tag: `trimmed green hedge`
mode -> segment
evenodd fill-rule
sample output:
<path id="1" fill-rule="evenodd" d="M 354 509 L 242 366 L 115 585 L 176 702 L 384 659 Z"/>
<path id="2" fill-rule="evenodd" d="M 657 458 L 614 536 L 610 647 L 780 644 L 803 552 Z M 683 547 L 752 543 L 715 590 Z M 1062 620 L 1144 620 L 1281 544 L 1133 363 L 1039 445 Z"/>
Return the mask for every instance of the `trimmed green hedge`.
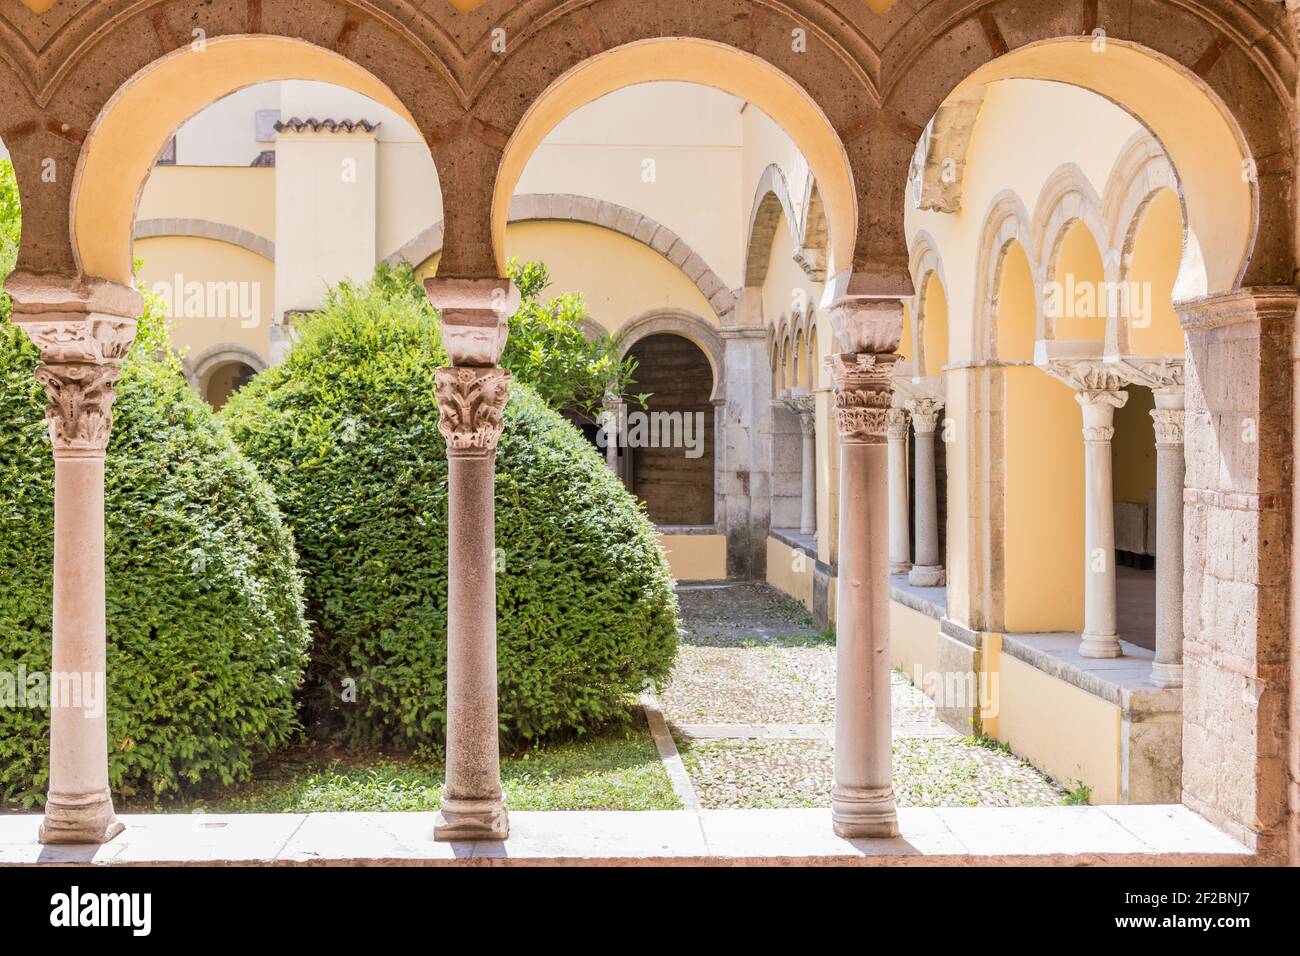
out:
<path id="1" fill-rule="evenodd" d="M 110 779 L 116 791 L 157 795 L 186 790 L 198 783 L 246 780 L 254 761 L 291 738 L 298 729 L 293 697 L 304 672 L 309 634 L 302 612 L 302 589 L 292 542 L 268 487 L 180 374 L 176 359 L 155 357 L 166 338 L 160 308 L 152 300 L 118 385 L 113 432 L 106 463 L 106 574 L 108 629 L 108 706 Z M 53 463 L 43 415 L 46 400 L 32 373 L 41 359 L 22 331 L 7 322 L 8 298 L 0 307 L 0 638 L 1 693 L 14 692 L 17 670 L 48 672 L 50 665 L 53 510 Z M 0 699 L 0 799 L 31 805 L 42 801 L 47 782 L 48 710 L 10 705 Z"/>
<path id="2" fill-rule="evenodd" d="M 392 294 L 376 282 L 368 287 L 341 286 L 304 326 L 303 336 L 284 363 L 262 374 L 233 397 L 223 413 L 236 439 L 272 484 L 297 541 L 307 579 L 308 606 L 317 630 L 309 679 L 308 711 L 314 733 L 340 737 L 353 745 L 394 744 L 406 747 L 441 743 L 445 729 L 447 506 L 447 466 L 435 400 L 434 371 L 445 362 L 435 315 L 416 297 Z M 498 650 L 501 724 L 509 742 L 581 730 L 623 711 L 628 694 L 667 674 L 677 648 L 677 607 L 672 581 L 651 523 L 580 433 L 549 408 L 525 384 L 514 384 L 498 453 L 496 495 Z"/>

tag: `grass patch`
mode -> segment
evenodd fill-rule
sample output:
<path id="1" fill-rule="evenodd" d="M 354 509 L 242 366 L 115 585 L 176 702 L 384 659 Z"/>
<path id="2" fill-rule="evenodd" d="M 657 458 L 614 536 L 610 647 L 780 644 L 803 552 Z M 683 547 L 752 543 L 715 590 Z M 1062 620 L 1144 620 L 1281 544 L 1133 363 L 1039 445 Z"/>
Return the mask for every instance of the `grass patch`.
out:
<path id="1" fill-rule="evenodd" d="M 121 810 L 196 809 L 219 813 L 363 811 L 437 811 L 445 773 L 441 762 L 407 755 L 357 754 L 318 745 L 299 744 L 257 768 L 250 784 L 218 791 L 201 798 L 165 807 L 121 805 Z M 587 737 L 503 756 L 502 776 L 507 808 L 513 810 L 652 810 L 681 809 L 641 715 L 634 720 Z"/>

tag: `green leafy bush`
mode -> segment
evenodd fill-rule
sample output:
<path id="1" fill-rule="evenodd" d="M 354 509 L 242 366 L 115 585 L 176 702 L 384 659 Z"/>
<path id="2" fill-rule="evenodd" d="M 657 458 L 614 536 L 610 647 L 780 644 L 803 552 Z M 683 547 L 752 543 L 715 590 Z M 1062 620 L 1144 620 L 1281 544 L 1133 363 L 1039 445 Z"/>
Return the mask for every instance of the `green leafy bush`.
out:
<path id="1" fill-rule="evenodd" d="M 308 607 L 317 629 L 309 678 L 308 709 L 315 733 L 340 737 L 352 744 L 437 745 L 445 732 L 447 556 L 447 465 L 435 398 L 434 371 L 445 362 L 435 315 L 417 296 L 394 292 L 383 275 L 366 287 L 340 286 L 303 326 L 302 337 L 284 363 L 262 374 L 235 395 L 222 413 L 235 437 L 272 483 L 299 545 L 307 581 Z M 668 673 L 678 644 L 674 588 L 652 525 L 588 443 L 526 385 L 515 382 L 498 451 L 496 501 L 498 651 L 501 723 L 509 741 L 580 731 L 623 710 L 627 694 Z"/>
<path id="2" fill-rule="evenodd" d="M 140 330 L 117 387 L 114 427 L 106 464 L 107 683 L 110 779 L 118 792 L 157 795 L 186 790 L 201 782 L 230 783 L 248 778 L 254 760 L 290 739 L 298 728 L 293 696 L 305 669 L 309 635 L 302 611 L 302 589 L 290 533 L 281 520 L 270 489 L 182 377 L 177 360 L 159 351 L 167 336 L 160 302 L 150 296 Z M 22 331 L 8 322 L 8 296 L 0 299 L 0 412 L 0 673 L 0 696 L 20 693 L 17 674 L 48 673 L 50 667 L 53 510 L 53 460 L 42 412 L 47 401 L 32 375 L 41 358 Z M 47 783 L 48 709 L 0 702 L 0 799 L 30 805 L 42 800 Z"/>

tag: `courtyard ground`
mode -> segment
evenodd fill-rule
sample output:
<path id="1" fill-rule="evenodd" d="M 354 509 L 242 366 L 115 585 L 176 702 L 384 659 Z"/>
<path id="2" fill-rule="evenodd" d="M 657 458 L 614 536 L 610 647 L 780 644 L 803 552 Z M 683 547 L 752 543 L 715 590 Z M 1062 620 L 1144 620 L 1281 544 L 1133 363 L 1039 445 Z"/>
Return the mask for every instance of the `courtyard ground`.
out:
<path id="1" fill-rule="evenodd" d="M 659 701 L 701 808 L 752 808 L 828 807 L 832 773 L 832 749 L 835 696 L 835 653 L 833 633 L 818 631 L 802 607 L 766 585 L 689 584 L 678 587 L 684 625 L 683 644 L 671 680 L 660 690 Z M 998 743 L 963 735 L 939 721 L 932 702 L 898 673 L 893 674 L 894 785 L 900 806 L 1054 806 L 1068 800 L 1067 792 Z"/>
<path id="2" fill-rule="evenodd" d="M 508 806 L 513 810 L 585 810 L 768 809 L 829 807 L 835 692 L 834 634 L 817 630 L 802 607 L 766 585 L 686 584 L 679 586 L 684 638 L 671 679 L 647 700 L 652 714 L 632 705 L 625 721 L 576 740 L 503 755 L 502 778 Z M 128 796 L 117 801 L 121 812 L 200 810 L 216 813 L 418 812 L 437 810 L 444 775 L 440 761 L 401 755 L 351 753 L 336 747 L 302 742 L 260 765 L 250 783 L 214 790 L 199 798 L 154 802 Z M 894 782 L 900 807 L 1057 806 L 1071 799 L 1066 791 L 998 743 L 965 736 L 941 723 L 930 700 L 897 672 L 893 676 Z"/>

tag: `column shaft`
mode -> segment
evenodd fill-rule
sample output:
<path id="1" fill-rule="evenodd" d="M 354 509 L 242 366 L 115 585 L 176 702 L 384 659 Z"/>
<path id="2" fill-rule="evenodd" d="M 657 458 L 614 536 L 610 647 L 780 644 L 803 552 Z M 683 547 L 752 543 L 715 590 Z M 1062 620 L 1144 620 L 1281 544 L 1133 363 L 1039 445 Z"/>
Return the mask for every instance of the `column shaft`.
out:
<path id="1" fill-rule="evenodd" d="M 1115 408 L 1124 406 L 1128 393 L 1119 390 L 1080 391 L 1075 397 L 1083 408 L 1085 448 L 1085 613 L 1080 656 L 1092 658 L 1109 658 L 1122 656 L 1117 630 L 1117 612 L 1112 461 L 1113 416 Z"/>
<path id="2" fill-rule="evenodd" d="M 441 429 L 448 442 L 448 615 L 446 780 L 434 835 L 437 840 L 494 840 L 508 837 L 508 823 L 500 782 L 499 759 L 496 642 L 494 487 L 495 450 L 501 429 L 501 414 L 508 397 L 510 373 L 497 368 L 443 368 L 436 375 Z"/>
<path id="3" fill-rule="evenodd" d="M 908 415 L 903 408 L 893 407 L 888 412 L 889 524 L 889 570 L 891 575 L 907 573 L 911 566 L 910 526 L 908 508 L 907 438 L 908 430 Z"/>
<path id="4" fill-rule="evenodd" d="M 930 399 L 909 403 L 915 435 L 915 514 L 916 526 L 915 563 L 909 573 L 909 584 L 927 587 L 942 586 L 945 582 L 945 573 L 939 550 L 937 482 L 935 456 L 935 434 L 942 405 Z"/>
<path id="5" fill-rule="evenodd" d="M 1156 650 L 1150 681 L 1158 686 L 1169 688 L 1182 686 L 1183 654 L 1183 506 L 1185 475 L 1185 463 L 1182 439 L 1183 410 L 1166 410 L 1158 408 L 1150 413 L 1155 421 L 1157 441 L 1157 465 Z"/>
<path id="6" fill-rule="evenodd" d="M 888 649 L 889 622 L 887 449 L 884 442 L 889 394 L 888 377 L 895 355 L 833 355 L 828 363 L 835 379 L 840 440 L 839 567 L 836 632 L 837 682 L 832 819 L 835 832 L 842 837 L 889 837 L 899 833 L 891 777 L 891 667 Z"/>
<path id="7" fill-rule="evenodd" d="M 39 834 L 42 843 L 104 843 L 124 828 L 115 816 L 108 777 L 106 699 L 106 625 L 104 569 L 104 459 L 101 455 L 82 457 L 55 457 L 53 639 L 50 690 L 50 776 L 45 815 Z"/>
<path id="8" fill-rule="evenodd" d="M 815 429 L 811 422 L 805 424 L 801 419 L 802 435 L 801 513 L 800 532 L 809 536 L 816 533 L 816 499 L 815 495 L 816 471 Z"/>

